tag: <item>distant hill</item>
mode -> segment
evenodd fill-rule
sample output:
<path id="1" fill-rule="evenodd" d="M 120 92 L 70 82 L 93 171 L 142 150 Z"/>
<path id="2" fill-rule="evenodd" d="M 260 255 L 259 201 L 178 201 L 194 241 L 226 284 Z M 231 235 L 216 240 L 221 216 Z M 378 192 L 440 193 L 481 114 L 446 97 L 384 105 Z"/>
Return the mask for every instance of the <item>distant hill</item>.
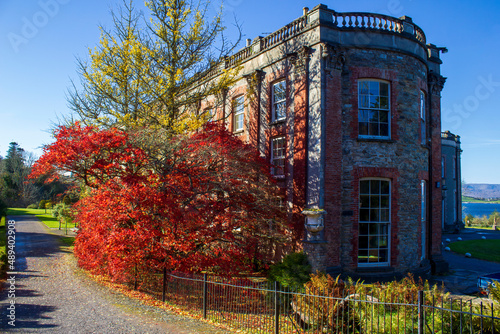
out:
<path id="1" fill-rule="evenodd" d="M 462 195 L 465 196 L 482 199 L 500 199 L 500 184 L 462 184 Z"/>

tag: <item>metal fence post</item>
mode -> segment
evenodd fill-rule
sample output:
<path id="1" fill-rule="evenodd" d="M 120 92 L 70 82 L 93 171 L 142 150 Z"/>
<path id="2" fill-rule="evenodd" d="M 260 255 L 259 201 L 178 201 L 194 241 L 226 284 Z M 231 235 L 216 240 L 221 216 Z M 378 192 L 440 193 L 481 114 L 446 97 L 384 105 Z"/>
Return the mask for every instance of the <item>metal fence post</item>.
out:
<path id="1" fill-rule="evenodd" d="M 423 305 L 424 301 L 424 291 L 420 290 L 418 292 L 418 332 L 419 334 L 423 334 L 424 332 L 424 309 Z"/>
<path id="2" fill-rule="evenodd" d="M 163 274 L 162 291 L 162 302 L 165 302 L 166 296 L 166 267 L 164 267 L 163 270 Z"/>
<path id="3" fill-rule="evenodd" d="M 275 308 L 275 334 L 279 334 L 279 311 L 278 292 L 278 283 L 279 282 L 275 281 L 275 294 L 274 292 L 275 302 L 274 304 Z"/>
<path id="4" fill-rule="evenodd" d="M 203 318 L 206 319 L 207 317 L 207 297 L 208 293 L 207 286 L 207 275 L 208 274 L 204 273 L 203 280 Z"/>

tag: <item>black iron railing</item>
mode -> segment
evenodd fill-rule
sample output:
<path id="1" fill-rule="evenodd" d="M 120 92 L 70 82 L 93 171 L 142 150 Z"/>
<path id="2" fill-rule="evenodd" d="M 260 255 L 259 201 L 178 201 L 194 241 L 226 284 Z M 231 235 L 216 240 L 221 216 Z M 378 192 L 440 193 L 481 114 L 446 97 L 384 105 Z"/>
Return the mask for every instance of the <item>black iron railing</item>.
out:
<path id="1" fill-rule="evenodd" d="M 137 271 L 139 276 L 135 281 L 139 289 L 196 317 L 203 318 L 243 333 L 490 333 L 500 333 L 500 305 L 492 303 L 437 296 L 430 291 L 416 291 L 403 294 L 387 290 L 373 294 L 359 285 L 345 286 L 342 290 L 310 289 L 295 291 L 269 284 L 262 279 L 230 278 L 203 275 L 144 271 Z"/>

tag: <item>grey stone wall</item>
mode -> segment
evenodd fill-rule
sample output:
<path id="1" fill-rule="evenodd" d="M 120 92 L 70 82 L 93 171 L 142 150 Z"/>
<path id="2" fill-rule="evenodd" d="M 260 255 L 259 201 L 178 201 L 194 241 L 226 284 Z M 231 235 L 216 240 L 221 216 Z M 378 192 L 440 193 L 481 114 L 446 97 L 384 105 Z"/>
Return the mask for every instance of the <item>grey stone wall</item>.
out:
<path id="1" fill-rule="evenodd" d="M 444 132 L 441 139 L 442 147 L 442 157 L 444 160 L 444 177 L 442 181 L 442 188 L 444 207 L 442 227 L 447 231 L 454 231 L 457 225 L 455 224 L 461 224 L 462 220 L 461 181 L 461 170 L 460 165 L 461 152 L 460 137 L 448 132 Z"/>
<path id="2" fill-rule="evenodd" d="M 342 165 L 342 212 L 354 211 L 354 215 L 342 217 L 342 264 L 345 271 L 356 271 L 357 233 L 356 227 L 357 222 L 356 207 L 359 196 L 355 183 L 360 181 L 354 176 L 356 168 L 376 168 L 399 171 L 392 176 L 391 223 L 392 242 L 391 253 L 391 266 L 398 272 L 414 270 L 420 265 L 421 241 L 420 181 L 419 174 L 428 171 L 428 162 L 429 150 L 421 144 L 419 136 L 420 126 L 420 118 L 419 99 L 421 82 L 426 83 L 426 65 L 418 58 L 396 52 L 381 50 L 350 49 L 347 53 L 346 62 L 342 76 L 343 82 L 343 112 L 342 146 L 343 150 Z M 390 82 L 391 98 L 391 117 L 392 135 L 389 141 L 359 139 L 357 135 L 357 83 L 360 78 L 380 79 Z M 385 177 L 374 171 L 369 177 Z"/>

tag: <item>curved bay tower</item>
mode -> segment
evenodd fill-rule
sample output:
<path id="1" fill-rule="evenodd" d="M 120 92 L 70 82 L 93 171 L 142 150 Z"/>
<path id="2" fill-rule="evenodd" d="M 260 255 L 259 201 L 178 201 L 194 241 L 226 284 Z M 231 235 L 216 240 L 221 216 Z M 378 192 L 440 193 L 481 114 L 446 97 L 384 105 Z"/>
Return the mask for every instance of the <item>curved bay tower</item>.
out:
<path id="1" fill-rule="evenodd" d="M 401 276 L 408 272 L 421 273 L 447 271 L 447 264 L 441 259 L 442 200 L 441 177 L 441 123 L 440 96 L 445 80 L 440 73 L 440 53 L 447 50 L 427 43 L 425 33 L 408 17 L 397 18 L 371 13 L 339 13 L 321 4 L 310 10 L 305 8 L 301 17 L 268 36 L 248 40 L 245 48 L 225 60 L 208 78 L 215 79 L 226 69 L 241 65 L 240 77 L 235 86 L 221 97 L 215 97 L 202 102 L 201 109 L 213 115 L 213 119 L 225 122 L 230 129 L 245 141 L 251 143 L 274 165 L 272 172 L 284 190 L 290 220 L 294 222 L 295 232 L 314 269 L 347 276 L 380 279 Z"/>

